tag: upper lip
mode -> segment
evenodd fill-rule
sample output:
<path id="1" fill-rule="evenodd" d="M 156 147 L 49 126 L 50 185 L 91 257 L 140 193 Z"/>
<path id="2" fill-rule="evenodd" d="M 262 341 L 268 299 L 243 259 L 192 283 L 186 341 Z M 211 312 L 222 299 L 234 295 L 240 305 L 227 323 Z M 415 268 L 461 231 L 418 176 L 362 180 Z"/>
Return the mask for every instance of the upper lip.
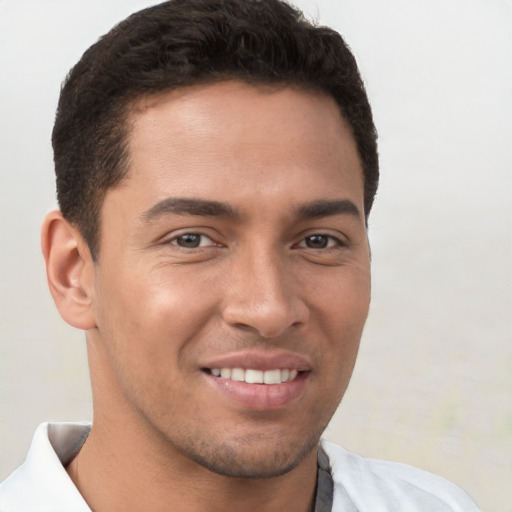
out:
<path id="1" fill-rule="evenodd" d="M 224 355 L 209 361 L 202 365 L 202 368 L 237 368 L 263 370 L 261 371 L 276 369 L 295 369 L 298 371 L 311 371 L 311 365 L 306 357 L 291 352 L 283 351 L 266 352 L 246 351 L 241 351 Z"/>

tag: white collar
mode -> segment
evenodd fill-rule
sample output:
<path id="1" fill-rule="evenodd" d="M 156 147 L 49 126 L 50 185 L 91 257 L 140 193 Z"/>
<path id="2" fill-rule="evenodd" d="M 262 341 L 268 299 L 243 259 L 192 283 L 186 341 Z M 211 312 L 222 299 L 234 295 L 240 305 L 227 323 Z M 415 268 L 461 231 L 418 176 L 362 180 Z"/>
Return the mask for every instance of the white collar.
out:
<path id="1" fill-rule="evenodd" d="M 0 486 L 0 510 L 5 510 L 11 512 L 25 512 L 29 510 L 36 510 L 40 512 L 91 512 L 89 507 L 68 475 L 65 468 L 79 450 L 87 437 L 91 427 L 89 423 L 43 423 L 37 428 L 25 462 Z"/>

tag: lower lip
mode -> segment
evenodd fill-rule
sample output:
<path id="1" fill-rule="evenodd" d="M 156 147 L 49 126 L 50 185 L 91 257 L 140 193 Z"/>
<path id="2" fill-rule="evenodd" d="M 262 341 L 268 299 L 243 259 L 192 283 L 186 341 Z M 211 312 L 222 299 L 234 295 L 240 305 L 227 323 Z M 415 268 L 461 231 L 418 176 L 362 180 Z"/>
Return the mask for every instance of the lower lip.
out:
<path id="1" fill-rule="evenodd" d="M 282 408 L 297 400 L 303 393 L 307 384 L 309 372 L 300 372 L 293 381 L 279 384 L 253 384 L 221 378 L 208 373 L 204 373 L 211 385 L 212 385 L 229 400 L 245 408 L 256 410 L 274 410 Z"/>

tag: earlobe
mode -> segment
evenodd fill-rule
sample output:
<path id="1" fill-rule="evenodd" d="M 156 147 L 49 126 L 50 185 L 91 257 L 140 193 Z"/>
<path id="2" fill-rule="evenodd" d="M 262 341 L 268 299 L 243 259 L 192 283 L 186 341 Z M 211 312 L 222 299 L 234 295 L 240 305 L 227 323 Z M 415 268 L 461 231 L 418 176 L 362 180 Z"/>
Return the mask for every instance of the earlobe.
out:
<path id="1" fill-rule="evenodd" d="M 94 265 L 87 245 L 76 228 L 65 219 L 60 211 L 52 211 L 45 216 L 41 232 L 41 244 L 46 266 L 48 285 L 56 305 L 63 319 L 69 324 L 80 329 L 87 330 L 96 327 L 92 306 L 94 278 Z"/>

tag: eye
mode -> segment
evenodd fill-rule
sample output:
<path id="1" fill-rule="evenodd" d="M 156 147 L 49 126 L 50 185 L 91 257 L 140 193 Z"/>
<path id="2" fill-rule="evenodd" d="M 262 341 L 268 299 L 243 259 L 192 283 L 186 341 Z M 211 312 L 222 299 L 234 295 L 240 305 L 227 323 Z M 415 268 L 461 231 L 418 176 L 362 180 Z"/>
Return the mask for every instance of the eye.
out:
<path id="1" fill-rule="evenodd" d="M 312 249 L 326 249 L 338 246 L 343 245 L 339 240 L 333 237 L 328 235 L 318 234 L 314 234 L 306 237 L 304 239 L 299 245 L 299 247 L 306 247 Z"/>
<path id="2" fill-rule="evenodd" d="M 205 235 L 196 233 L 186 233 L 173 238 L 170 242 L 174 245 L 176 245 L 183 248 L 187 248 L 191 249 L 215 245 L 215 244 L 211 238 Z"/>

